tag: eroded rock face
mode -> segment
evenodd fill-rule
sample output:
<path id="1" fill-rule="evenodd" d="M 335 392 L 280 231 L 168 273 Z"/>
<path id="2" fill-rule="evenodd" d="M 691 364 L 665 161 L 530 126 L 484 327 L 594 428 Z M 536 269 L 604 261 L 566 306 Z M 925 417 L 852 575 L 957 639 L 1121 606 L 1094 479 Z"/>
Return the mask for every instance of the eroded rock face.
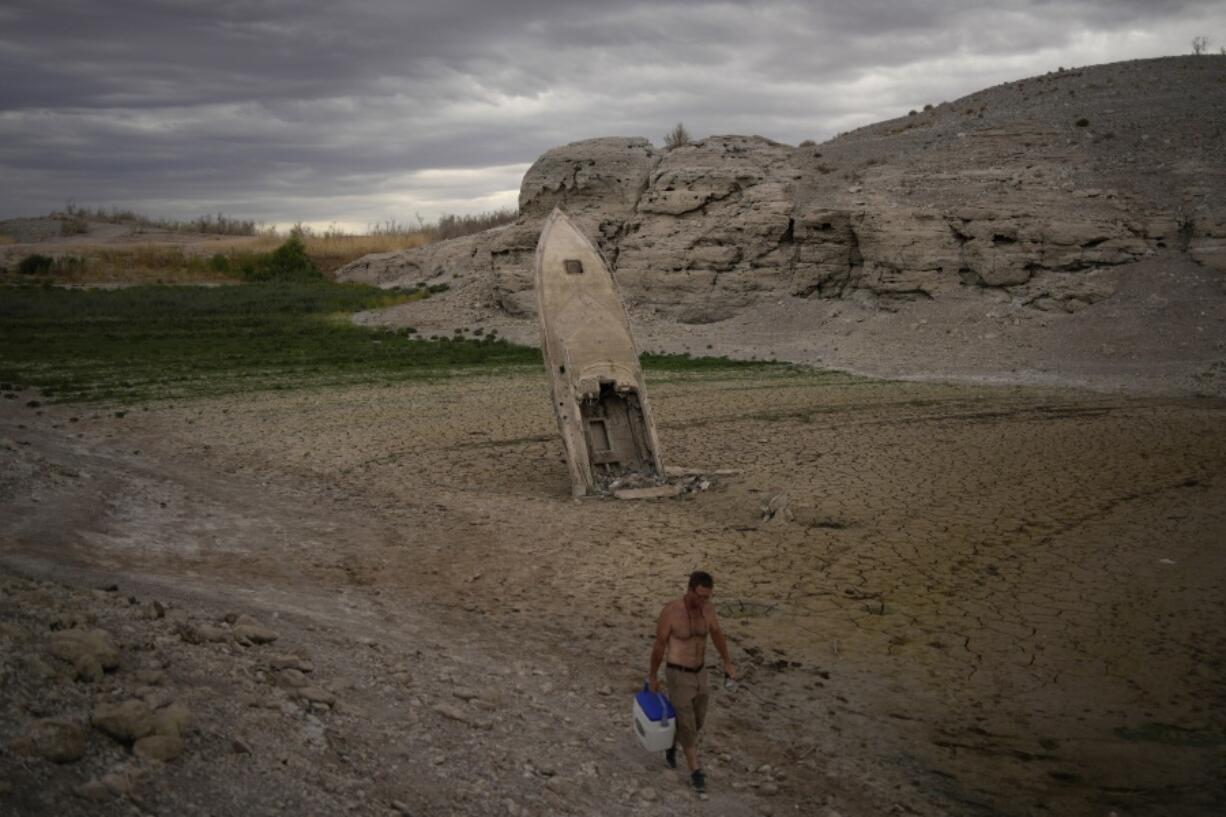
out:
<path id="1" fill-rule="evenodd" d="M 720 321 L 760 298 L 850 298 L 887 307 L 894 301 L 981 294 L 1004 297 L 1035 308 L 1075 311 L 1113 293 L 1112 268 L 1157 252 L 1185 252 L 1200 264 L 1226 270 L 1226 180 L 1214 167 L 1213 121 L 1180 128 L 1178 145 L 1169 138 L 1167 107 L 1175 104 L 1160 72 L 1173 72 L 1226 104 L 1226 92 L 1202 63 L 1149 61 L 1055 73 L 994 88 L 828 141 L 792 147 L 754 136 L 715 136 L 665 152 L 643 139 L 606 138 L 583 141 L 550 150 L 531 167 L 522 182 L 518 223 L 503 229 L 402 253 L 371 256 L 341 270 L 341 278 L 385 284 L 472 278 L 488 288 L 489 303 L 514 317 L 532 314 L 531 258 L 544 216 L 559 205 L 593 238 L 608 259 L 628 304 L 694 323 Z M 1070 95 L 1082 117 L 1069 116 Z"/>

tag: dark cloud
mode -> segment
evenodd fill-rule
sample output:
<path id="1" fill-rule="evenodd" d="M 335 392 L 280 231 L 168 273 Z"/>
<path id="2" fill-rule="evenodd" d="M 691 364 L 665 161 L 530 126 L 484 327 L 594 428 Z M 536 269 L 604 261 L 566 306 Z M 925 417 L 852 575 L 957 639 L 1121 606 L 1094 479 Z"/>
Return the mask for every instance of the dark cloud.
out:
<path id="1" fill-rule="evenodd" d="M 386 208 L 418 207 L 425 215 L 512 202 L 522 167 L 556 144 L 599 135 L 640 135 L 657 139 L 679 119 L 694 133 L 756 133 L 791 142 L 828 135 L 913 108 L 1056 67 L 1185 51 L 1194 34 L 1226 35 L 1226 12 L 1220 3 L 1137 0 L 995 2 L 862 0 L 858 2 L 576 2 L 572 0 L 324 3 L 313 0 L 119 0 L 9 0 L 0 14 L 0 216 L 46 211 L 66 202 L 162 209 L 183 216 L 232 206 L 235 215 L 276 220 L 367 221 L 406 215 Z"/>

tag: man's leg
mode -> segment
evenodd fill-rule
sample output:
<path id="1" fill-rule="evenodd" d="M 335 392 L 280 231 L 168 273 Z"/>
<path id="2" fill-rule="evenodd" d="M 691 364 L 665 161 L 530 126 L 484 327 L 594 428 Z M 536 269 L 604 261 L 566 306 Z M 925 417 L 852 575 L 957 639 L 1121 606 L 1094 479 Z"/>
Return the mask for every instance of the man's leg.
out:
<path id="1" fill-rule="evenodd" d="M 695 726 L 697 735 L 701 733 L 705 723 L 710 699 L 709 688 L 706 675 L 706 670 L 700 676 L 698 686 L 698 690 L 693 701 L 693 707 L 695 718 Z"/>
<path id="2" fill-rule="evenodd" d="M 693 773 L 698 767 L 696 744 L 697 726 L 693 703 L 698 691 L 695 674 L 669 669 L 666 672 L 670 700 L 676 713 L 676 736 L 674 746 L 680 745 L 684 753 L 689 770 Z"/>
<path id="3" fill-rule="evenodd" d="M 705 669 L 694 676 L 695 693 L 691 703 L 691 707 L 694 717 L 694 740 L 691 747 L 686 750 L 687 765 L 692 773 L 700 768 L 697 752 L 697 739 L 705 722 L 709 701 L 709 693 L 707 672 Z"/>

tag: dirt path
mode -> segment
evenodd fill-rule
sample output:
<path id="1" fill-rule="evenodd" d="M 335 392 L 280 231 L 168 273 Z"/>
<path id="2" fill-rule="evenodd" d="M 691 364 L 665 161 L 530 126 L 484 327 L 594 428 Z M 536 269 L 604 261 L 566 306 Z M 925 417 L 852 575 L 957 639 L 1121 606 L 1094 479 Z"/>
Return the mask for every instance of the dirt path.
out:
<path id="1" fill-rule="evenodd" d="M 649 504 L 570 499 L 540 377 L 530 373 L 393 387 L 259 395 L 114 411 L 0 404 L 0 558 L 8 574 L 0 606 L 22 631 L 1 641 L 14 690 L 0 743 L 18 739 L 33 716 L 87 717 L 99 701 L 135 696 L 150 664 L 198 717 L 179 758 L 163 766 L 134 760 L 123 746 L 93 730 L 84 759 L 60 766 L 13 752 L 0 756 L 0 776 L 19 814 L 123 813 L 126 803 L 153 813 L 578 814 L 1207 814 L 1221 801 L 1223 586 L 1226 575 L 1226 404 L 1215 400 L 1136 399 L 1076 392 L 761 375 L 657 378 L 651 392 L 667 463 L 733 471 L 706 492 Z M 718 693 L 704 752 L 712 793 L 700 801 L 657 758 L 640 752 L 629 731 L 629 695 L 643 677 L 655 613 L 697 566 L 710 569 L 744 684 L 736 695 Z M 121 643 L 121 666 L 98 682 L 73 681 L 49 658 L 57 696 L 40 704 L 32 665 L 57 617 L 89 613 Z M 132 784 L 101 806 L 71 793 L 118 766 Z M 245 646 L 235 622 L 242 613 L 277 631 L 277 642 Z M 287 653 L 310 659 L 310 673 L 276 666 Z M 46 587 L 19 576 L 68 583 Z"/>

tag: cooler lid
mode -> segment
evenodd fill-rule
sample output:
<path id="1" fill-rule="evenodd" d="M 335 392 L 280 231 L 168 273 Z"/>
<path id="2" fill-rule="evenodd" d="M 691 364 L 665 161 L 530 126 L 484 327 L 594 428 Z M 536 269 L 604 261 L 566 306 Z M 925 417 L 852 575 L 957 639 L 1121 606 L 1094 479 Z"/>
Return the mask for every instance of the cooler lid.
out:
<path id="1" fill-rule="evenodd" d="M 648 690 L 643 690 L 636 693 L 635 699 L 637 704 L 646 717 L 653 721 L 659 722 L 663 720 L 675 718 L 675 710 L 666 695 L 654 693 Z"/>

